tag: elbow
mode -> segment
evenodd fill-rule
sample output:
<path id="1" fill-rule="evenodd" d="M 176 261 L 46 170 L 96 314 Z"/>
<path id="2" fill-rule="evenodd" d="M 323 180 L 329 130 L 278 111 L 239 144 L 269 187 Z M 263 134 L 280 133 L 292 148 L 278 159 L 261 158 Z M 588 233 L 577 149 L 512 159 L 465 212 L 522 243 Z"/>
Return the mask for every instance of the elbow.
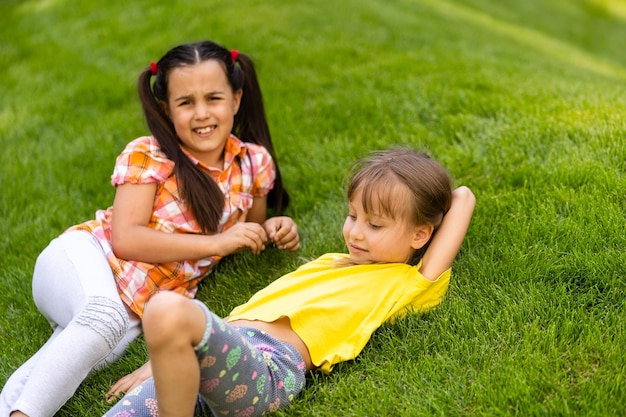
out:
<path id="1" fill-rule="evenodd" d="M 133 259 L 132 252 L 132 242 L 127 238 L 123 232 L 122 233 L 116 232 L 112 228 L 111 235 L 111 243 L 113 254 L 119 259 Z"/>
<path id="2" fill-rule="evenodd" d="M 472 191 L 466 186 L 460 186 L 453 191 L 453 199 L 459 201 L 464 206 L 470 208 L 474 208 L 476 204 L 476 198 Z"/>
<path id="3" fill-rule="evenodd" d="M 452 192 L 452 200 L 454 205 L 458 205 L 458 207 L 462 207 L 471 214 L 476 206 L 476 197 L 472 191 L 467 187 L 463 185 Z"/>

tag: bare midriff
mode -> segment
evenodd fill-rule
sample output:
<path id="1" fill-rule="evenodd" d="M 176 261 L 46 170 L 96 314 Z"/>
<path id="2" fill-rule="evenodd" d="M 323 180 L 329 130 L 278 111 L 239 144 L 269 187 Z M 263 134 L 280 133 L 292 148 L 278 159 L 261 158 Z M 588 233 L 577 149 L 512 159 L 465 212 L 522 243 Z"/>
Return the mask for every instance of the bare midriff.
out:
<path id="1" fill-rule="evenodd" d="M 241 319 L 230 321 L 228 321 L 229 324 L 235 326 L 256 328 L 265 332 L 275 338 L 291 345 L 298 351 L 304 360 L 308 371 L 312 370 L 314 367 L 307 347 L 300 337 L 296 334 L 292 328 L 288 317 L 282 317 L 272 322 L 267 322 L 255 320 L 247 320 Z"/>

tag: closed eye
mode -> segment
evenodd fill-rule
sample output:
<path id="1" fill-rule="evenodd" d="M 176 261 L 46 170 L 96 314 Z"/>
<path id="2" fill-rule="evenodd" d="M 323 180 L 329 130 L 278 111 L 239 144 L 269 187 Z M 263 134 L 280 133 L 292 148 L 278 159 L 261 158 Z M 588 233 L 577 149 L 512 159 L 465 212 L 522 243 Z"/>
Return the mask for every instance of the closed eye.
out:
<path id="1" fill-rule="evenodd" d="M 190 105 L 192 102 L 191 98 L 185 97 L 178 97 L 174 102 L 176 106 L 176 107 L 180 107 L 188 105 Z"/>
<path id="2" fill-rule="evenodd" d="M 209 101 L 217 101 L 222 100 L 224 99 L 224 95 L 220 92 L 212 92 L 210 93 L 205 95 L 206 100 Z"/>

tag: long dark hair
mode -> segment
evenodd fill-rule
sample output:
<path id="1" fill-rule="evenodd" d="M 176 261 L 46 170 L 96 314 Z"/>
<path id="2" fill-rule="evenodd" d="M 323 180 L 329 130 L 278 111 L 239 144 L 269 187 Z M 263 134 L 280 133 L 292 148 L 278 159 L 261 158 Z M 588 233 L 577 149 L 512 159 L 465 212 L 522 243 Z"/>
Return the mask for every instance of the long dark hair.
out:
<path id="1" fill-rule="evenodd" d="M 184 66 L 194 65 L 212 59 L 219 61 L 222 65 L 233 92 L 243 89 L 243 93 L 239 109 L 234 119 L 232 133 L 244 141 L 262 145 L 271 153 L 276 169 L 276 177 L 273 188 L 268 195 L 268 206 L 278 215 L 288 206 L 289 196 L 284 188 L 265 113 L 262 96 L 255 69 L 251 58 L 243 53 L 238 53 L 235 62 L 229 50 L 212 41 L 182 44 L 169 50 L 157 63 L 157 74 L 151 87 L 152 70 L 149 66 L 138 77 L 138 93 L 149 130 L 158 142 L 163 151 L 175 164 L 175 171 L 183 199 L 204 233 L 216 232 L 223 211 L 225 198 L 215 181 L 192 162 L 183 151 L 172 121 L 163 108 L 161 102 L 168 102 L 168 76 L 171 70 Z"/>

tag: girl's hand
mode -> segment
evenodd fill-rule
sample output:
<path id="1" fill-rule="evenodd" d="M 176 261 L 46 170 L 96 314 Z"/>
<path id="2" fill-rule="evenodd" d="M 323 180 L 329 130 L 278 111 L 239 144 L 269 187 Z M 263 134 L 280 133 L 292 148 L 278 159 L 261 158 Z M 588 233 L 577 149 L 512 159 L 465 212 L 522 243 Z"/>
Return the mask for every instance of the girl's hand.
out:
<path id="1" fill-rule="evenodd" d="M 219 245 L 216 246 L 219 248 L 218 256 L 226 256 L 247 249 L 251 250 L 254 254 L 258 254 L 265 249 L 265 244 L 268 240 L 267 234 L 264 228 L 260 224 L 253 222 L 241 222 L 237 223 L 227 230 L 219 234 L 213 236 L 219 240 Z"/>
<path id="2" fill-rule="evenodd" d="M 105 395 L 106 402 L 111 403 L 123 397 L 126 393 L 131 391 L 152 376 L 152 372 L 149 360 L 138 369 L 118 380 L 109 390 Z"/>
<path id="3" fill-rule="evenodd" d="M 300 246 L 298 230 L 297 226 L 291 218 L 286 216 L 280 216 L 276 217 L 273 217 L 267 220 L 262 224 L 270 240 L 274 242 L 278 248 L 282 250 L 293 251 L 298 250 Z"/>

